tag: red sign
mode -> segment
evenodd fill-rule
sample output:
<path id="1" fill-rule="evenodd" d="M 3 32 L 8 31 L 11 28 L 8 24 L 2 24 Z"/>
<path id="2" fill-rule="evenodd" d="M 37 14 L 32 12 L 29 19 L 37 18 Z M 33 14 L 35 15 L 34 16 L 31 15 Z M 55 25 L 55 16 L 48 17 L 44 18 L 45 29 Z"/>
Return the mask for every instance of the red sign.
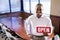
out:
<path id="1" fill-rule="evenodd" d="M 51 27 L 36 27 L 36 31 L 39 33 L 48 32 L 46 33 L 51 33 Z"/>

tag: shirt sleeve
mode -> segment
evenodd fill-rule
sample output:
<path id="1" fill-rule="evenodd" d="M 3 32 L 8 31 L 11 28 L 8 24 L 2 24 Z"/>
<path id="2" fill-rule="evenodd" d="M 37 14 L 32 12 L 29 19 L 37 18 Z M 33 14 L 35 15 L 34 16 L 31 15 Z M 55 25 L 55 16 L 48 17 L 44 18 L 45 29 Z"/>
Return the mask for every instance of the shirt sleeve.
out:
<path id="1" fill-rule="evenodd" d="M 48 18 L 48 24 L 47 24 L 50 28 L 51 26 L 51 33 L 49 33 L 49 36 L 52 32 L 53 34 L 54 26 L 53 28 L 51 20 L 52 19 Z"/>
<path id="2" fill-rule="evenodd" d="M 30 34 L 30 18 L 28 18 L 25 23 L 25 29 L 27 34 Z"/>

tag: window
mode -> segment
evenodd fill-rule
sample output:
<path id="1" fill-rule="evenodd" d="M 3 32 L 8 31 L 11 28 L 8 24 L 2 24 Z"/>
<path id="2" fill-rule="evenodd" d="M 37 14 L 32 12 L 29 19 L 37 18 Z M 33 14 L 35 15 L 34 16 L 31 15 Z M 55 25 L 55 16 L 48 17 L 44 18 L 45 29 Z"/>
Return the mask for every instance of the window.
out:
<path id="1" fill-rule="evenodd" d="M 31 0 L 31 13 L 35 14 L 36 13 L 36 9 L 34 8 L 36 8 L 36 4 L 38 4 L 38 0 Z"/>
<path id="2" fill-rule="evenodd" d="M 40 1 L 40 2 L 43 6 L 42 8 L 44 9 L 42 11 L 44 15 L 48 15 L 49 17 L 50 13 L 50 2 L 51 0 L 24 0 L 23 2 L 24 4 L 23 3 L 24 7 L 24 11 L 27 12 L 29 12 L 29 14 L 31 10 L 31 13 L 35 14 L 36 13 L 35 6 L 36 8 L 36 4 L 40 3 L 39 2 Z"/>
<path id="3" fill-rule="evenodd" d="M 24 11 L 30 13 L 29 4 L 29 0 L 23 0 Z"/>
<path id="4" fill-rule="evenodd" d="M 11 1 L 7 0 L 0 0 L 0 14 L 3 13 L 5 13 L 10 12 L 10 8 L 12 12 L 15 12 L 20 11 L 20 6 L 21 8 L 20 1 L 21 0 L 9 0 Z M 11 4 L 11 5 L 10 6 L 10 4 Z"/>
<path id="5" fill-rule="evenodd" d="M 30 12 L 33 13 L 35 12 L 35 7 L 38 2 L 38 0 L 23 0 L 24 5 L 23 3 L 24 7 L 24 11 L 30 13 Z"/>
<path id="6" fill-rule="evenodd" d="M 43 14 L 47 16 L 51 15 L 50 14 L 50 8 L 51 0 L 40 0 L 40 2 L 43 6 Z"/>
<path id="7" fill-rule="evenodd" d="M 21 4 L 20 6 L 20 0 L 11 0 L 11 11 L 14 12 L 20 11 Z"/>
<path id="8" fill-rule="evenodd" d="M 0 0 L 0 15 L 1 13 L 10 12 L 9 5 L 9 0 Z"/>

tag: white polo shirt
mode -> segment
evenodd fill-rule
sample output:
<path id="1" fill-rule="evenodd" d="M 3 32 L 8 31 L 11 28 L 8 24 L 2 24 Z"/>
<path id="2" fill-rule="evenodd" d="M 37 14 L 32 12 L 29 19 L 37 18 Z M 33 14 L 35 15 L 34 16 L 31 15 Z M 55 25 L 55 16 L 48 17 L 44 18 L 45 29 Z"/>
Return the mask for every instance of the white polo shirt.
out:
<path id="1" fill-rule="evenodd" d="M 52 24 L 50 18 L 42 15 L 40 18 L 36 18 L 38 17 L 36 15 L 32 15 L 30 16 L 29 16 L 25 23 L 25 27 L 27 34 L 37 35 L 38 36 L 42 36 L 44 34 L 42 33 L 38 33 L 36 30 L 36 29 L 38 26 L 43 27 L 51 27 L 51 34 L 53 29 Z M 47 34 L 50 35 L 50 33 Z"/>

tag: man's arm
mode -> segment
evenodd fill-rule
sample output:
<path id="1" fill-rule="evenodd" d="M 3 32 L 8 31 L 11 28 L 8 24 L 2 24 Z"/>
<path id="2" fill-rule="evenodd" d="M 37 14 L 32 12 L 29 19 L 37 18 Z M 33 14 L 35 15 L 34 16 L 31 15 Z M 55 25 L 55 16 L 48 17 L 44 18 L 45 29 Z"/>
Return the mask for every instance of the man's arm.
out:
<path id="1" fill-rule="evenodd" d="M 27 19 L 25 23 L 25 29 L 27 34 L 30 34 L 30 19 Z"/>
<path id="2" fill-rule="evenodd" d="M 49 18 L 48 26 L 51 27 L 51 33 L 47 34 L 49 35 L 49 38 L 53 38 L 54 36 L 54 27 L 52 25 L 51 19 Z"/>

